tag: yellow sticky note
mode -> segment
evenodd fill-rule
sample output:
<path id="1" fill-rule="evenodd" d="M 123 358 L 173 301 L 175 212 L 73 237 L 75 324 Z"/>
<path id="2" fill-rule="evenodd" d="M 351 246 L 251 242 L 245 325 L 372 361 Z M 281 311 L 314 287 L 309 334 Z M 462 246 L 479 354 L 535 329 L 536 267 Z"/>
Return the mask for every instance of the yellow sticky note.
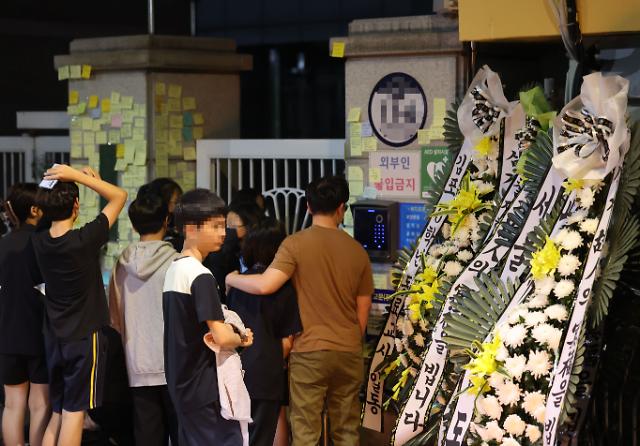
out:
<path id="1" fill-rule="evenodd" d="M 84 144 L 83 147 L 83 151 L 84 157 L 90 159 L 94 159 L 96 155 L 95 146 L 96 145 L 90 144 Z"/>
<path id="2" fill-rule="evenodd" d="M 87 132 L 83 132 L 83 144 L 89 144 L 94 145 L 95 143 L 95 134 L 93 131 L 89 131 Z"/>
<path id="3" fill-rule="evenodd" d="M 331 57 L 343 58 L 345 53 L 345 42 L 343 41 L 334 41 L 332 44 L 331 53 Z"/>
<path id="4" fill-rule="evenodd" d="M 77 130 L 75 130 L 70 132 L 70 136 L 71 144 L 74 145 L 81 145 L 82 143 L 82 132 Z"/>
<path id="5" fill-rule="evenodd" d="M 86 102 L 81 102 L 76 105 L 77 114 L 84 114 L 86 110 Z"/>
<path id="6" fill-rule="evenodd" d="M 362 124 L 360 123 L 350 123 L 349 128 L 350 134 L 350 138 L 360 138 L 362 135 Z"/>
<path id="7" fill-rule="evenodd" d="M 95 143 L 98 144 L 107 144 L 107 132 L 105 131 L 99 131 L 95 133 Z"/>
<path id="8" fill-rule="evenodd" d="M 88 117 L 84 117 L 83 119 L 82 117 L 82 129 L 88 131 L 92 131 L 93 129 L 93 124 L 92 119 Z"/>
<path id="9" fill-rule="evenodd" d="M 120 159 L 125 157 L 124 156 L 125 152 L 125 148 L 124 144 L 120 143 L 119 142 L 116 146 L 116 157 Z"/>
<path id="10" fill-rule="evenodd" d="M 183 159 L 187 161 L 192 161 L 196 160 L 196 150 L 194 146 L 188 146 L 183 148 Z"/>
<path id="11" fill-rule="evenodd" d="M 146 150 L 139 150 L 137 147 L 136 150 L 134 158 L 134 162 L 133 164 L 137 166 L 144 166 L 146 163 Z"/>
<path id="12" fill-rule="evenodd" d="M 376 167 L 377 168 L 370 168 L 368 172 L 369 180 L 369 184 L 379 183 L 381 180 L 381 169 Z"/>
<path id="13" fill-rule="evenodd" d="M 122 122 L 127 123 L 133 123 L 135 118 L 134 117 L 134 111 L 132 110 L 124 110 L 122 113 Z"/>
<path id="14" fill-rule="evenodd" d="M 111 110 L 111 102 L 109 98 L 103 98 L 101 102 L 101 111 L 104 113 L 109 113 Z"/>
<path id="15" fill-rule="evenodd" d="M 418 132 L 418 142 L 420 145 L 424 145 L 429 144 L 431 140 L 430 135 L 428 129 L 419 129 Z"/>
<path id="16" fill-rule="evenodd" d="M 194 125 L 203 125 L 204 123 L 204 118 L 202 113 L 193 113 L 193 121 Z"/>
<path id="17" fill-rule="evenodd" d="M 97 132 L 101 130 L 101 120 L 94 119 L 92 122 L 92 130 L 95 132 Z"/>
<path id="18" fill-rule="evenodd" d="M 97 95 L 92 95 L 89 97 L 88 106 L 89 108 L 93 108 L 92 109 L 97 107 L 99 99 Z"/>
<path id="19" fill-rule="evenodd" d="M 120 158 L 116 160 L 116 162 L 114 168 L 115 171 L 126 171 L 127 165 L 126 161 L 124 159 Z"/>
<path id="20" fill-rule="evenodd" d="M 362 195 L 364 189 L 363 182 L 361 181 L 349 181 L 349 185 L 350 195 L 354 196 L 358 196 Z"/>
<path id="21" fill-rule="evenodd" d="M 143 128 L 134 127 L 132 137 L 134 141 L 141 141 L 145 139 L 145 129 Z"/>
<path id="22" fill-rule="evenodd" d="M 348 172 L 347 176 L 349 181 L 363 181 L 364 177 L 363 176 L 363 171 L 361 167 L 357 166 L 349 166 L 348 168 Z"/>
<path id="23" fill-rule="evenodd" d="M 145 126 L 145 119 L 143 118 L 135 118 L 134 121 L 134 127 L 139 128 L 144 128 Z"/>
<path id="24" fill-rule="evenodd" d="M 181 110 L 181 104 L 179 98 L 169 98 L 167 102 L 167 111 L 170 112 L 180 112 Z"/>
<path id="25" fill-rule="evenodd" d="M 125 140 L 124 147 L 124 154 L 123 159 L 128 163 L 133 163 L 135 155 L 135 150 L 134 141 L 132 140 Z"/>
<path id="26" fill-rule="evenodd" d="M 194 140 L 198 140 L 203 138 L 203 127 L 193 127 L 193 134 L 192 132 L 193 138 Z"/>
<path id="27" fill-rule="evenodd" d="M 378 142 L 376 137 L 367 137 L 363 138 L 363 150 L 368 152 L 377 151 L 377 142 Z"/>
<path id="28" fill-rule="evenodd" d="M 121 96 L 119 92 L 112 91 L 110 97 L 110 101 L 112 105 L 119 104 L 120 104 L 120 102 Z"/>
<path id="29" fill-rule="evenodd" d="M 180 142 L 182 139 L 182 134 L 181 129 L 172 129 L 170 130 L 169 131 L 169 141 Z"/>
<path id="30" fill-rule="evenodd" d="M 70 74 L 69 67 L 70 66 L 66 65 L 58 68 L 58 80 L 65 80 L 69 79 Z"/>
<path id="31" fill-rule="evenodd" d="M 122 109 L 131 109 L 133 106 L 133 97 L 131 96 L 121 96 L 120 102 L 121 104 Z"/>
<path id="32" fill-rule="evenodd" d="M 70 73 L 69 78 L 72 79 L 80 79 L 81 77 L 82 70 L 80 65 L 71 65 L 69 68 Z"/>
<path id="33" fill-rule="evenodd" d="M 124 138 L 131 138 L 133 133 L 132 130 L 132 125 L 128 123 L 129 124 L 123 124 L 121 128 L 121 137 Z"/>
<path id="34" fill-rule="evenodd" d="M 443 140 L 444 138 L 444 129 L 441 125 L 437 127 L 433 127 L 429 129 L 429 139 L 433 141 L 434 140 Z"/>
<path id="35" fill-rule="evenodd" d="M 116 129 L 112 129 L 108 131 L 108 142 L 111 143 L 117 143 L 121 140 L 120 130 Z"/>
<path id="36" fill-rule="evenodd" d="M 72 144 L 70 148 L 70 154 L 71 158 L 81 158 L 82 156 L 82 146 L 77 144 Z"/>
<path id="37" fill-rule="evenodd" d="M 76 90 L 70 90 L 68 94 L 68 103 L 73 105 L 74 104 L 78 104 L 79 98 L 79 92 Z"/>
<path id="38" fill-rule="evenodd" d="M 193 97 L 184 97 L 182 100 L 183 110 L 187 111 L 190 110 L 194 110 L 196 107 L 196 99 Z"/>
<path id="39" fill-rule="evenodd" d="M 176 128 L 181 129 L 183 126 L 183 119 L 182 115 L 171 114 L 169 118 L 169 127 L 172 128 Z"/>
<path id="40" fill-rule="evenodd" d="M 351 156 L 353 157 L 362 156 L 362 138 L 360 137 L 351 137 L 350 140 Z"/>
<path id="41" fill-rule="evenodd" d="M 168 143 L 168 152 L 169 156 L 173 157 L 177 157 L 182 156 L 182 152 L 181 143 L 180 141 L 174 141 L 170 140 Z"/>
<path id="42" fill-rule="evenodd" d="M 165 95 L 166 93 L 166 84 L 163 82 L 156 82 L 155 85 L 155 94 L 158 95 Z"/>
<path id="43" fill-rule="evenodd" d="M 171 98 L 180 98 L 181 96 L 182 90 L 182 86 L 173 84 L 170 84 L 168 90 L 168 96 Z"/>
<path id="44" fill-rule="evenodd" d="M 359 107 L 354 107 L 349 110 L 347 121 L 350 122 L 359 122 L 360 120 L 361 112 L 361 108 Z"/>
<path id="45" fill-rule="evenodd" d="M 77 106 L 75 105 L 68 105 L 67 108 L 67 114 L 73 116 L 78 115 Z"/>
<path id="46" fill-rule="evenodd" d="M 81 78 L 85 79 L 89 79 L 91 76 L 92 66 L 90 65 L 85 65 L 82 65 L 81 72 Z"/>

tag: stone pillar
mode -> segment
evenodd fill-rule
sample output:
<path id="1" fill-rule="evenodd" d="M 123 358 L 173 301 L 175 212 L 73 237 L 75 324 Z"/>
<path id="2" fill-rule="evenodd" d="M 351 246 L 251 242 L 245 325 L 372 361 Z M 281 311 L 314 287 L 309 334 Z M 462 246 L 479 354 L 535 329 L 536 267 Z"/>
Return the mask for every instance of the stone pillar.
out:
<path id="1" fill-rule="evenodd" d="M 73 40 L 68 54 L 55 56 L 54 61 L 60 79 L 69 79 L 69 101 L 71 153 L 71 163 L 102 168 L 102 175 L 109 177 L 128 190 L 130 199 L 135 198 L 138 187 L 156 177 L 172 177 L 186 190 L 195 187 L 195 140 L 203 138 L 232 138 L 240 136 L 240 72 L 252 69 L 252 56 L 237 53 L 234 40 L 224 39 L 141 35 Z M 81 223 L 97 215 L 99 204 L 95 195 L 81 193 Z M 132 237 L 130 223 L 124 211 L 118 223 L 117 240 L 126 244 Z"/>
<path id="2" fill-rule="evenodd" d="M 331 52 L 333 57 L 345 57 L 345 97 L 346 135 L 345 156 L 352 195 L 358 198 L 371 196 L 400 202 L 400 239 L 413 241 L 420 236 L 425 224 L 425 217 L 421 200 L 423 190 L 431 188 L 433 172 L 452 160 L 443 144 L 443 121 L 445 112 L 455 98 L 463 95 L 467 80 L 467 64 L 462 45 L 458 38 L 458 24 L 455 18 L 433 15 L 382 19 L 356 20 L 350 24 L 348 37 L 331 39 Z M 392 289 L 389 276 L 391 264 L 373 264 L 375 289 Z M 386 420 L 384 435 L 366 429 L 360 442 L 364 444 L 387 444 L 394 421 Z"/>

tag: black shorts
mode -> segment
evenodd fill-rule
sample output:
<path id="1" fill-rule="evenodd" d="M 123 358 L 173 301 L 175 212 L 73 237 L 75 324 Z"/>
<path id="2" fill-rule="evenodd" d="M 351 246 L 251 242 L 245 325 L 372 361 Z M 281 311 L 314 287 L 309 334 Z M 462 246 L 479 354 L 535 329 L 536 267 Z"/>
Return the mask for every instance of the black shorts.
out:
<path id="1" fill-rule="evenodd" d="M 11 354 L 0 354 L 0 384 L 7 385 L 17 385 L 28 381 L 35 384 L 48 384 L 49 380 L 45 357 L 44 355 L 38 356 Z"/>
<path id="2" fill-rule="evenodd" d="M 66 341 L 60 341 L 53 335 L 46 336 L 46 345 L 50 382 L 50 399 L 53 412 L 60 413 L 64 410 L 68 412 L 74 412 L 97 408 L 101 406 L 102 402 L 105 378 L 107 350 L 108 345 L 107 338 L 101 329 L 80 340 Z"/>
<path id="3" fill-rule="evenodd" d="M 220 406 L 219 402 L 213 402 L 201 408 L 184 413 L 177 413 L 180 434 L 180 438 L 179 442 L 180 446 L 200 446 L 205 445 L 228 446 L 237 446 L 243 444 L 243 440 L 241 428 L 239 422 L 234 420 L 228 420 L 222 417 L 220 413 Z"/>

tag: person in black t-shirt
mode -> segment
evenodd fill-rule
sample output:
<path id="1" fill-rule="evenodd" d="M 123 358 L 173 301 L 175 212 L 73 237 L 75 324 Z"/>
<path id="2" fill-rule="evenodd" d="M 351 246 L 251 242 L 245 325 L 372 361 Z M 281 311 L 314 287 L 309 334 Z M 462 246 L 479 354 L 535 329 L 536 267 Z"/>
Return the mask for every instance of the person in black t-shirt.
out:
<path id="1" fill-rule="evenodd" d="M 51 189 L 40 188 L 37 197 L 37 204 L 51 221 L 51 228 L 34 236 L 33 241 L 36 256 L 45 284 L 46 293 L 45 304 L 48 326 L 45 332 L 45 345 L 50 378 L 50 398 L 54 414 L 45 432 L 44 445 L 76 446 L 81 444 L 84 411 L 98 407 L 102 404 L 107 346 L 103 328 L 109 325 L 109 316 L 100 265 L 100 249 L 108 240 L 109 229 L 115 222 L 127 198 L 127 193 L 116 186 L 102 180 L 94 170 L 88 167 L 80 171 L 65 165 L 55 165 L 45 172 L 44 180 L 58 180 Z M 76 182 L 93 190 L 105 199 L 107 204 L 96 218 L 79 229 L 72 229 L 79 212 L 78 187 Z"/>
<path id="2" fill-rule="evenodd" d="M 246 293 L 237 289 L 231 289 L 227 297 L 227 305 L 240 316 L 244 323 L 252 326 L 256 340 L 254 344 L 242 352 L 242 360 L 245 371 L 244 379 L 251 398 L 251 413 L 253 421 L 249 428 L 251 446 L 269 446 L 273 444 L 286 385 L 285 359 L 290 351 L 293 335 L 302 331 L 295 290 L 288 281 L 284 286 L 272 295 L 260 296 Z M 246 274 L 258 274 L 263 272 L 272 261 L 280 245 L 286 235 L 283 226 L 273 219 L 267 219 L 256 226 L 247 234 L 243 244 L 242 253 L 249 267 Z"/>
<path id="3" fill-rule="evenodd" d="M 242 444 L 240 422 L 221 418 L 215 354 L 204 343 L 204 335 L 210 332 L 215 343 L 225 349 L 250 346 L 254 340 L 251 330 L 247 330 L 247 337 L 243 340 L 225 320 L 217 291 L 217 285 L 211 272 L 202 265 L 202 261 L 209 253 L 220 249 L 225 236 L 225 203 L 216 195 L 205 189 L 195 189 L 184 194 L 175 209 L 176 224 L 185 236 L 184 247 L 180 257 L 173 261 L 166 273 L 163 292 L 165 374 L 169 393 L 177 413 L 181 446 L 200 446 L 204 445 L 237 446 Z"/>
<path id="4" fill-rule="evenodd" d="M 8 445 L 25 444 L 24 431 L 25 411 L 29 408 L 29 443 L 36 446 L 41 443 L 50 415 L 48 392 L 48 374 L 46 366 L 42 329 L 43 321 L 43 304 L 40 293 L 35 289 L 42 281 L 33 250 L 31 238 L 42 215 L 42 211 L 35 206 L 38 187 L 35 183 L 19 183 L 11 187 L 5 204 L 5 208 L 14 227 L 12 232 L 0 240 L 0 382 L 4 387 L 6 397 L 2 426 L 4 443 Z"/>

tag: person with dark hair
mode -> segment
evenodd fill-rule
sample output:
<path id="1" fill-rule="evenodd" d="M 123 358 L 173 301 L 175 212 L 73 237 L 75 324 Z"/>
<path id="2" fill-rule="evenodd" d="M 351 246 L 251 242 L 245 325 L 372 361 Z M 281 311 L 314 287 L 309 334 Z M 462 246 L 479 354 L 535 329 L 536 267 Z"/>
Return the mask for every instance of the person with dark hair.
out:
<path id="1" fill-rule="evenodd" d="M 170 242 L 177 251 L 181 251 L 184 238 L 182 234 L 176 229 L 174 218 L 174 212 L 175 206 L 183 193 L 182 189 L 179 184 L 172 179 L 168 178 L 156 178 L 147 185 L 154 191 L 161 196 L 168 209 L 169 216 L 165 240 Z"/>
<path id="2" fill-rule="evenodd" d="M 204 344 L 204 336 L 209 333 L 215 343 L 222 349 L 232 349 L 251 346 L 254 336 L 249 329 L 246 336 L 235 331 L 232 325 L 225 323 L 222 306 L 217 291 L 217 285 L 214 277 L 202 264 L 202 260 L 211 252 L 219 250 L 224 240 L 226 207 L 221 198 L 205 189 L 196 189 L 183 194 L 175 209 L 175 222 L 185 237 L 184 247 L 180 257 L 173 261 L 166 273 L 163 292 L 164 342 L 165 372 L 169 393 L 177 413 L 181 446 L 198 446 L 208 444 L 236 446 L 243 443 L 240 422 L 222 418 L 218 386 L 215 354 Z"/>
<path id="3" fill-rule="evenodd" d="M 266 206 L 265 199 L 263 195 L 256 189 L 252 188 L 245 188 L 239 190 L 234 194 L 232 198 L 231 205 L 243 203 L 251 203 L 256 204 L 264 213 Z"/>
<path id="4" fill-rule="evenodd" d="M 165 446 L 171 437 L 171 445 L 178 445 L 178 434 L 177 419 L 168 392 L 164 366 L 163 345 L 164 326 L 162 304 L 162 295 L 166 271 L 178 255 L 171 243 L 162 240 L 166 233 L 168 221 L 168 208 L 163 198 L 147 185 L 140 187 L 136 199 L 129 205 L 128 214 L 134 229 L 140 236 L 140 241 L 130 244 L 119 257 L 113 269 L 109 285 L 109 306 L 112 326 L 121 334 L 129 385 L 132 391 L 134 422 L 134 432 L 137 444 Z"/>
<path id="5" fill-rule="evenodd" d="M 2 436 L 6 445 L 24 444 L 25 412 L 29 411 L 29 444 L 40 446 L 50 415 L 48 379 L 42 330 L 44 311 L 41 295 L 34 287 L 43 282 L 33 251 L 31 238 L 43 213 L 36 205 L 37 183 L 17 183 L 10 188 L 5 207 L 14 228 L 10 234 L 0 240 L 0 382 L 5 388 L 5 406 L 2 418 Z"/>
<path id="6" fill-rule="evenodd" d="M 273 294 L 266 296 L 257 296 L 232 288 L 227 298 L 228 307 L 237 313 L 245 323 L 253 327 L 255 339 L 254 345 L 242 351 L 242 362 L 245 369 L 245 382 L 251 398 L 251 413 L 253 421 L 249 428 L 251 446 L 272 446 L 286 389 L 285 360 L 291 348 L 293 335 L 302 331 L 295 291 L 289 281 Z M 268 219 L 261 222 L 246 235 L 242 249 L 243 256 L 249 268 L 245 274 L 258 274 L 263 272 L 272 261 L 281 243 L 286 238 L 283 226 L 274 219 Z"/>
<path id="7" fill-rule="evenodd" d="M 326 399 L 330 418 L 331 440 L 335 446 L 351 446 L 359 443 L 358 429 L 360 416 L 359 390 L 363 379 L 362 338 L 365 332 L 373 289 L 371 266 L 367 254 L 360 244 L 339 228 L 348 206 L 349 192 L 348 184 L 344 178 L 335 176 L 316 179 L 306 189 L 307 206 L 312 216 L 313 226 L 288 237 L 281 245 L 272 263 L 262 274 L 242 275 L 235 272 L 227 276 L 227 285 L 248 293 L 263 295 L 272 294 L 291 279 L 296 290 L 302 323 L 305 330 L 295 338 L 290 359 L 291 420 L 293 435 L 293 444 L 297 446 L 317 444 L 321 433 L 321 413 Z"/>
<path id="8" fill-rule="evenodd" d="M 90 166 L 80 171 L 65 165 L 55 165 L 45 172 L 44 179 L 57 181 L 51 189 L 40 188 L 36 198 L 37 204 L 52 222 L 49 230 L 40 232 L 33 237 L 34 250 L 46 287 L 45 305 L 48 322 L 45 334 L 45 344 L 50 380 L 50 398 L 54 414 L 45 431 L 44 445 L 61 444 L 67 446 L 80 445 L 85 411 L 102 405 L 107 344 L 104 330 L 109 324 L 109 315 L 100 266 L 100 249 L 107 243 L 110 229 L 115 222 L 127 199 L 126 191 L 101 179 Z M 79 212 L 78 187 L 77 182 L 96 192 L 108 202 L 95 219 L 78 229 L 72 229 Z"/>

